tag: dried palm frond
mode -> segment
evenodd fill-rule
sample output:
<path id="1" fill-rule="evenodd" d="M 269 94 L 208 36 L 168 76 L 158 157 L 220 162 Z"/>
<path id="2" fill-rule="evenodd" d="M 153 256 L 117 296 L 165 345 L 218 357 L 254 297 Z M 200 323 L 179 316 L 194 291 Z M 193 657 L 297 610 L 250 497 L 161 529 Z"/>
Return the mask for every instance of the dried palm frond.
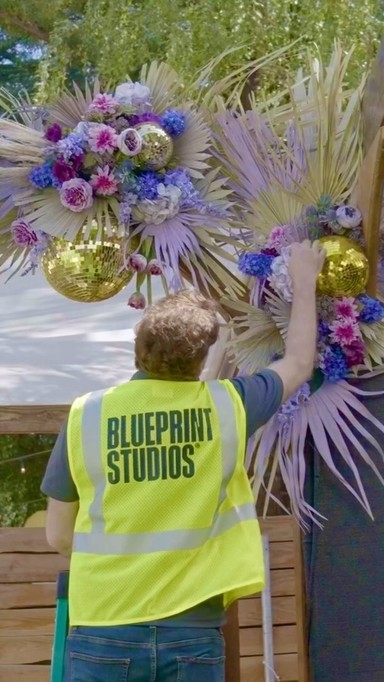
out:
<path id="1" fill-rule="evenodd" d="M 384 460 L 384 451 L 380 444 L 384 436 L 384 427 L 360 401 L 358 397 L 380 395 L 358 389 L 344 381 L 334 384 L 326 383 L 298 410 L 292 412 L 289 420 L 283 421 L 279 414 L 257 433 L 253 483 L 254 494 L 257 499 L 268 468 L 272 465 L 272 472 L 279 470 L 290 498 L 291 510 L 304 529 L 308 529 L 308 520 L 320 525 L 323 517 L 305 501 L 304 485 L 306 468 L 305 446 L 308 432 L 312 435 L 315 449 L 334 475 L 358 501 L 369 515 L 373 519 L 371 508 L 363 485 L 355 455 L 351 451 L 351 447 L 362 461 L 372 469 L 380 482 L 384 485 L 384 479 L 379 469 L 366 450 L 369 443 Z M 332 452 L 332 447 L 340 454 L 350 470 L 353 483 L 346 479 L 336 465 Z M 263 515 L 267 514 L 269 502 L 274 498 L 271 492 L 273 481 L 273 474 L 269 480 Z M 362 425 L 363 418 L 369 425 L 369 430 Z M 377 433 L 377 438 L 371 433 L 374 428 Z"/>
<path id="2" fill-rule="evenodd" d="M 319 58 L 308 55 L 308 77 L 300 73 L 296 82 L 290 90 L 289 103 L 282 108 L 275 97 L 277 112 L 271 107 L 261 113 L 262 108 L 255 101 L 249 112 L 237 114 L 233 112 L 219 113 L 214 124 L 216 156 L 231 180 L 231 186 L 240 204 L 254 214 L 254 227 L 267 233 L 277 224 L 291 223 L 306 206 L 318 202 L 321 196 L 328 195 L 335 203 L 344 201 L 350 193 L 355 183 L 361 159 L 361 137 L 359 125 L 360 107 L 364 81 L 352 92 L 345 88 L 345 74 L 350 55 L 345 55 L 337 44 L 328 66 L 324 66 Z"/>
<path id="3" fill-rule="evenodd" d="M 183 135 L 176 139 L 174 145 L 174 158 L 176 164 L 189 169 L 192 177 L 199 178 L 203 177 L 203 171 L 206 171 L 209 166 L 208 162 L 209 158 L 208 150 L 210 145 L 211 132 L 202 113 L 195 110 L 191 107 L 182 106 L 186 116 L 186 129 Z"/>
<path id="4" fill-rule="evenodd" d="M 73 92 L 67 89 L 62 92 L 55 102 L 47 107 L 48 111 L 55 122 L 65 127 L 74 128 L 82 119 L 93 99 L 100 91 L 100 84 L 99 79 L 95 78 L 92 89 L 86 81 L 85 88 L 84 93 L 75 82 L 73 85 Z"/>
<path id="5" fill-rule="evenodd" d="M 232 310 L 243 314 L 234 315 L 229 325 L 232 332 L 228 345 L 228 351 L 241 371 L 248 374 L 252 374 L 264 368 L 271 363 L 274 356 L 282 353 L 284 349 L 283 339 L 270 313 L 241 301 L 229 301 L 222 299 Z"/>
<path id="6" fill-rule="evenodd" d="M 153 107 L 159 114 L 163 113 L 166 108 L 178 103 L 182 91 L 183 83 L 179 75 L 172 67 L 165 63 L 156 61 L 142 67 L 140 78 L 140 82 L 144 84 L 150 89 Z"/>
<path id="7" fill-rule="evenodd" d="M 43 125 L 43 121 L 46 111 L 43 107 L 35 106 L 31 100 L 29 95 L 26 91 L 22 91 L 18 98 L 4 88 L 0 88 L 0 109 L 4 112 L 7 117 L 16 121 L 21 121 L 24 125 L 37 130 L 42 130 Z"/>

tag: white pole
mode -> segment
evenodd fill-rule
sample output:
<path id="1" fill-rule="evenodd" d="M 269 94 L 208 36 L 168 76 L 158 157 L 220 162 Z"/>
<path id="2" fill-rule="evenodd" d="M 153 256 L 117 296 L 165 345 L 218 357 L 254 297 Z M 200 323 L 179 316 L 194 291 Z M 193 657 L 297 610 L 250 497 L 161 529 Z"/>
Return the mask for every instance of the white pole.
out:
<path id="1" fill-rule="evenodd" d="M 265 669 L 265 682 L 278 682 L 280 679 L 276 673 L 274 667 L 273 629 L 272 606 L 271 592 L 270 575 L 270 563 L 269 540 L 268 535 L 262 535 L 266 583 L 265 587 L 261 595 L 262 613 L 263 644 L 264 658 L 263 662 Z"/>

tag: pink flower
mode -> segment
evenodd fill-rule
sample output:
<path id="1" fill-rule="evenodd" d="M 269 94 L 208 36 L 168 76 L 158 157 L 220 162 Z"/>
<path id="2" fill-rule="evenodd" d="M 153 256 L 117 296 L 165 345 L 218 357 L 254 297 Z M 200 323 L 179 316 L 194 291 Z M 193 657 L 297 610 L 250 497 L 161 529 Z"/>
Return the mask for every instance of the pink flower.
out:
<path id="1" fill-rule="evenodd" d="M 112 171 L 107 164 L 103 168 L 99 167 L 97 170 L 97 173 L 92 175 L 90 180 L 90 184 L 94 190 L 97 194 L 107 196 L 112 195 L 116 193 L 118 189 L 118 183 Z"/>
<path id="2" fill-rule="evenodd" d="M 118 137 L 117 145 L 122 153 L 128 156 L 135 156 L 141 152 L 143 142 L 142 138 L 138 132 L 138 131 L 133 128 L 127 128 L 121 132 Z"/>
<path id="3" fill-rule="evenodd" d="M 141 292 L 134 292 L 130 297 L 128 301 L 128 306 L 140 310 L 140 309 L 144 309 L 146 306 L 146 300 L 144 296 Z"/>
<path id="4" fill-rule="evenodd" d="M 133 254 L 129 257 L 128 262 L 128 264 L 129 268 L 135 271 L 140 273 L 145 271 L 147 267 L 147 260 L 143 255 L 139 254 Z"/>
<path id="5" fill-rule="evenodd" d="M 265 245 L 266 248 L 271 249 L 275 249 L 279 251 L 283 246 L 287 246 L 290 240 L 291 236 L 291 229 L 289 225 L 283 226 L 278 226 L 272 229 L 272 230 Z"/>
<path id="6" fill-rule="evenodd" d="M 114 114 L 118 107 L 118 103 L 114 97 L 108 94 L 104 93 L 99 93 L 93 100 L 88 109 L 89 112 L 100 112 L 106 114 Z"/>
<path id="7" fill-rule="evenodd" d="M 98 153 L 112 153 L 117 147 L 118 136 L 113 128 L 104 124 L 97 124 L 90 127 L 88 141 L 91 151 Z"/>
<path id="8" fill-rule="evenodd" d="M 346 298 L 346 297 L 336 301 L 334 307 L 336 315 L 341 318 L 357 318 L 358 310 L 354 298 Z"/>
<path id="9" fill-rule="evenodd" d="M 66 208 L 75 212 L 80 212 L 90 207 L 93 202 L 93 194 L 91 185 L 83 179 L 78 178 L 74 178 L 63 183 L 63 184 L 59 192 L 62 205 Z"/>
<path id="10" fill-rule="evenodd" d="M 331 342 L 339 345 L 343 347 L 351 345 L 354 342 L 361 339 L 359 327 L 354 318 L 345 318 L 337 320 L 330 325 L 331 334 L 330 335 Z"/>
<path id="11" fill-rule="evenodd" d="M 162 269 L 160 264 L 158 260 L 157 259 L 154 259 L 150 260 L 147 267 L 147 271 L 150 275 L 157 276 L 161 275 L 162 273 Z"/>
<path id="12" fill-rule="evenodd" d="M 15 244 L 20 247 L 25 247 L 34 246 L 38 241 L 38 236 L 29 223 L 22 219 L 18 219 L 11 223 L 11 233 Z"/>

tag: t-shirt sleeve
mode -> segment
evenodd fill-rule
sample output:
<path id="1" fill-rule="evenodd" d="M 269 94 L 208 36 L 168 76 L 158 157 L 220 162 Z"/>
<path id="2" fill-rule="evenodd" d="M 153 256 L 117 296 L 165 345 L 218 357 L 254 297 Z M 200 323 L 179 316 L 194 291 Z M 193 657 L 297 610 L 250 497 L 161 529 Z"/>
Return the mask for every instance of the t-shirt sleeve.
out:
<path id="1" fill-rule="evenodd" d="M 69 464 L 67 446 L 67 424 L 65 424 L 58 436 L 50 457 L 41 486 L 41 491 L 47 496 L 60 501 L 67 502 L 73 502 L 79 499 L 78 493 L 70 471 Z"/>
<path id="2" fill-rule="evenodd" d="M 270 369 L 266 369 L 254 375 L 245 377 L 237 377 L 231 380 L 242 399 L 245 408 L 247 421 L 247 438 L 251 437 L 255 431 L 268 421 L 277 411 L 281 405 L 283 394 L 283 384 L 281 379 L 277 373 Z"/>

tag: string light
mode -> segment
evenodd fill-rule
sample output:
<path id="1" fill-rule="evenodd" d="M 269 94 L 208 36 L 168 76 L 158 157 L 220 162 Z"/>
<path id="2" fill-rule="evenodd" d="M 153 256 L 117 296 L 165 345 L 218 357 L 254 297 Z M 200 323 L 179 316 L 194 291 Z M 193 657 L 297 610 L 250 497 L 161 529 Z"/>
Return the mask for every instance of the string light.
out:
<path id="1" fill-rule="evenodd" d="M 24 463 L 22 463 L 20 470 L 21 474 L 23 474 L 23 476 L 26 472 L 26 466 L 25 468 Z"/>

